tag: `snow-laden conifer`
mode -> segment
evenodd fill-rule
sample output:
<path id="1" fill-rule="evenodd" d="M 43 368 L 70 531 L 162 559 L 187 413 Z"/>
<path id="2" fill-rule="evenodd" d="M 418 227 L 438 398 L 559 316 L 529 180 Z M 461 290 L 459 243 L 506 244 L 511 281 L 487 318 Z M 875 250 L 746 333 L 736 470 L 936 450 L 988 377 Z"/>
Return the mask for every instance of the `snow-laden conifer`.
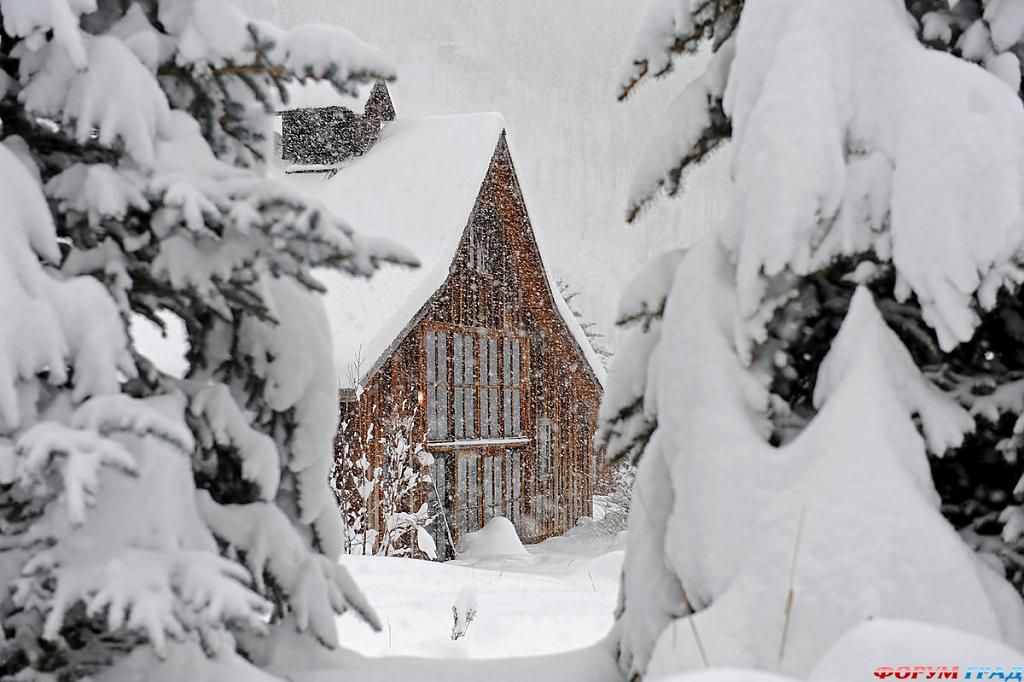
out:
<path id="1" fill-rule="evenodd" d="M 335 563 L 341 545 L 338 510 L 327 484 L 338 411 L 329 333 L 312 268 L 327 267 L 367 277 L 381 261 L 410 261 L 398 247 L 362 240 L 338 217 L 268 177 L 264 169 L 272 151 L 272 114 L 290 80 L 314 77 L 345 91 L 359 81 L 393 76 L 387 58 L 342 29 L 309 25 L 285 32 L 273 24 L 264 3 L 203 0 L 2 0 L 0 60 L 0 233 L 0 549 L 0 675 L 135 676 L 157 679 L 219 679 L 268 679 L 259 670 L 277 635 L 336 647 L 335 614 L 353 609 L 376 628 L 376 617 L 349 576 Z M 188 371 L 183 378 L 163 374 L 129 333 L 138 315 L 156 321 L 179 318 L 187 332 Z"/>
<path id="2" fill-rule="evenodd" d="M 612 455 L 639 459 L 616 633 L 621 667 L 628 677 L 713 665 L 740 665 L 803 673 L 847 630 L 866 619 L 894 617 L 949 625 L 1021 647 L 1022 602 L 1007 580 L 1020 574 L 974 551 L 982 534 L 1021 528 L 1007 502 L 1021 471 L 993 483 L 985 466 L 993 450 L 1011 471 L 1016 457 L 1017 301 L 1024 276 L 1024 110 L 1002 54 L 1014 51 L 1013 16 L 998 1 L 975 3 L 992 41 L 1000 67 L 986 69 L 924 45 L 928 11 L 892 0 L 657 0 L 638 31 L 620 82 L 623 98 L 645 78 L 670 72 L 675 58 L 711 45 L 706 71 L 683 90 L 655 132 L 636 174 L 627 214 L 633 219 L 658 195 L 679 193 L 687 171 L 729 140 L 734 194 L 725 222 L 695 246 L 654 261 L 626 291 L 620 317 L 632 329 L 611 370 L 597 438 Z M 942 456 L 958 461 L 965 485 L 1005 493 L 982 511 L 988 525 L 970 528 L 969 545 L 940 514 L 965 501 L 945 497 Z M 995 430 L 988 421 L 1010 412 Z"/>

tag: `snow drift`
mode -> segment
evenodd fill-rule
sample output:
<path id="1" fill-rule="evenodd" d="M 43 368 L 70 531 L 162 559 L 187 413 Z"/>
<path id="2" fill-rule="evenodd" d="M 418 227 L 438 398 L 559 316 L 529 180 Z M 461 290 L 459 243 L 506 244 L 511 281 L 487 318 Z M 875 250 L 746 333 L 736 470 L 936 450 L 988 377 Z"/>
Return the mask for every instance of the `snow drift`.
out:
<path id="1" fill-rule="evenodd" d="M 518 536 L 513 523 L 504 517 L 494 516 L 483 527 L 476 531 L 466 534 L 463 540 L 462 552 L 459 558 L 463 560 L 480 559 L 501 556 L 530 556 Z"/>

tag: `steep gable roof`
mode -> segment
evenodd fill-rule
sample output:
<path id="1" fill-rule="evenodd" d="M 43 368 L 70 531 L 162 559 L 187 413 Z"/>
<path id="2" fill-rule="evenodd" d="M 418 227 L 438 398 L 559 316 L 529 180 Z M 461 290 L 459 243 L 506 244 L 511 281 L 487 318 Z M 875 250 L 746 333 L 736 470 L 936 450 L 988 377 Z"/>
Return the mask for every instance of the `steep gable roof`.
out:
<path id="1" fill-rule="evenodd" d="M 498 144 L 495 157 L 501 156 L 511 170 L 509 182 L 516 202 L 521 208 L 521 214 L 524 218 L 525 223 L 522 227 L 525 233 L 529 256 L 536 258 L 542 269 L 547 290 L 539 292 L 542 297 L 546 294 L 585 360 L 595 379 L 603 388 L 606 378 L 606 372 L 603 362 L 586 335 L 580 323 L 561 294 L 554 276 L 545 263 L 530 221 L 528 208 L 522 185 L 519 181 L 512 158 L 513 154 L 504 134 Z"/>
<path id="2" fill-rule="evenodd" d="M 385 352 L 431 295 L 444 283 L 505 122 L 499 114 L 487 113 L 398 120 L 388 125 L 371 151 L 333 174 L 288 175 L 288 181 L 320 201 L 364 235 L 390 239 L 409 249 L 421 263 L 418 269 L 384 267 L 369 280 L 359 280 L 332 272 L 317 273 L 328 289 L 326 300 L 335 346 L 335 368 L 343 387 L 353 387 Z"/>
<path id="3" fill-rule="evenodd" d="M 504 119 L 497 113 L 472 114 L 399 119 L 386 126 L 379 140 L 369 152 L 332 173 L 286 175 L 287 181 L 320 201 L 364 235 L 392 240 L 411 251 L 421 263 L 417 270 L 386 266 L 367 281 L 332 272 L 316 273 L 328 289 L 326 303 L 334 340 L 335 369 L 341 388 L 352 388 L 368 379 L 385 356 L 398 344 L 412 321 L 439 288 L 445 283 L 496 151 L 505 150 Z M 548 286 L 559 314 L 599 382 L 605 381 L 603 365 L 545 269 Z"/>

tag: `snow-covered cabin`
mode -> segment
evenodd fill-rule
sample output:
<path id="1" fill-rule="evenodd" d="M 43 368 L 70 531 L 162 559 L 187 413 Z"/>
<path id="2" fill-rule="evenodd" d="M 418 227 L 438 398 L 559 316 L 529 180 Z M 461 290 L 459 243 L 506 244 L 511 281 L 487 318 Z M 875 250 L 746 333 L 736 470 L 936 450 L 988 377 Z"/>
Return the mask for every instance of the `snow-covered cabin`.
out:
<path id="1" fill-rule="evenodd" d="M 412 438 L 434 455 L 433 482 L 445 514 L 432 525 L 440 556 L 451 556 L 451 543 L 497 514 L 511 519 L 523 540 L 536 541 L 565 531 L 591 512 L 596 464 L 592 444 L 605 370 L 545 268 L 514 166 L 502 117 L 495 112 L 394 120 L 383 124 L 369 147 L 326 168 L 322 164 L 334 151 L 293 149 L 292 159 L 310 161 L 289 166 L 291 180 L 345 218 L 365 237 L 387 238 L 407 247 L 422 264 L 418 269 L 386 268 L 367 281 L 327 275 L 329 312 L 335 340 L 335 363 L 341 385 L 342 419 L 338 452 L 381 462 L 380 438 L 387 423 L 413 416 Z M 360 121 L 359 116 L 302 116 L 283 119 L 283 139 L 320 144 L 333 136 L 288 130 L 294 123 Z M 372 92 L 388 95 L 382 84 Z M 389 99 L 382 108 L 394 112 Z"/>

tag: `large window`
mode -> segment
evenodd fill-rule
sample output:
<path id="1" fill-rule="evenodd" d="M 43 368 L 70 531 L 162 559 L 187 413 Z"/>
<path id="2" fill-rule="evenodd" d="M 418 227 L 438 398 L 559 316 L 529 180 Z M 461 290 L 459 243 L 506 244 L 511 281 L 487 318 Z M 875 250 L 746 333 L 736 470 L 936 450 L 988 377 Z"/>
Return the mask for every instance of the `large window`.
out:
<path id="1" fill-rule="evenodd" d="M 470 333 L 430 331 L 425 337 L 427 419 L 429 440 L 436 442 L 519 438 L 525 434 L 523 402 L 527 386 L 522 340 Z"/>

